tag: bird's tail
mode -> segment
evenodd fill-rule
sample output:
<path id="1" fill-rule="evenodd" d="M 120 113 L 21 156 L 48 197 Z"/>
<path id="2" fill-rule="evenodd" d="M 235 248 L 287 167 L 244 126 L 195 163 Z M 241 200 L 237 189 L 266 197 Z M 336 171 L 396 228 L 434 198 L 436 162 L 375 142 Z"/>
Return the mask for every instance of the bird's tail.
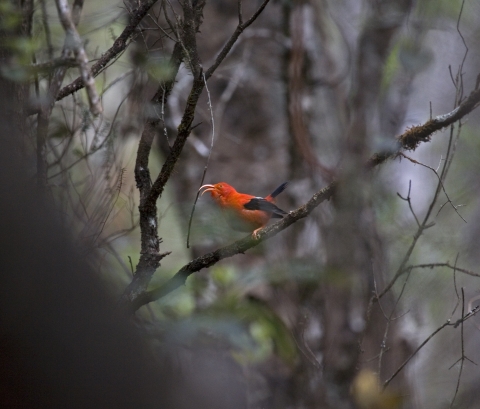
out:
<path id="1" fill-rule="evenodd" d="M 273 199 L 285 190 L 288 184 L 288 182 L 285 182 L 282 184 L 273 191 L 270 195 L 266 197 L 267 201 L 269 199 Z"/>

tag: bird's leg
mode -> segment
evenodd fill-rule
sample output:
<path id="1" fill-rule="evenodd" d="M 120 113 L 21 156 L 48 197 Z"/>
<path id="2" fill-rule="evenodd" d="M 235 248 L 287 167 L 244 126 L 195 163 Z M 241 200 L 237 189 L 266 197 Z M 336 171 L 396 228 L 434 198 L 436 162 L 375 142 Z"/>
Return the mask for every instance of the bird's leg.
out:
<path id="1" fill-rule="evenodd" d="M 252 236 L 256 241 L 259 237 L 258 238 L 258 233 L 263 227 L 263 226 L 259 228 L 254 230 L 252 234 Z"/>

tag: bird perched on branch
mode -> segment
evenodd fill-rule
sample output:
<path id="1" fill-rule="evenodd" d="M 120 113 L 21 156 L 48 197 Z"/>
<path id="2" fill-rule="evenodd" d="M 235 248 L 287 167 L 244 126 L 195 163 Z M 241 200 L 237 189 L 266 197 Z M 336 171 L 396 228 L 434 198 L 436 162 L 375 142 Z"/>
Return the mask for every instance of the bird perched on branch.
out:
<path id="1" fill-rule="evenodd" d="M 270 218 L 281 218 L 288 213 L 274 205 L 275 197 L 285 190 L 288 182 L 283 183 L 269 195 L 264 198 L 238 192 L 230 185 L 224 182 L 214 184 L 207 184 L 200 187 L 199 191 L 205 189 L 202 193 L 209 192 L 216 203 L 220 207 L 227 222 L 232 229 L 243 232 L 253 232 L 253 238 L 257 239 L 259 230 L 266 226 Z"/>

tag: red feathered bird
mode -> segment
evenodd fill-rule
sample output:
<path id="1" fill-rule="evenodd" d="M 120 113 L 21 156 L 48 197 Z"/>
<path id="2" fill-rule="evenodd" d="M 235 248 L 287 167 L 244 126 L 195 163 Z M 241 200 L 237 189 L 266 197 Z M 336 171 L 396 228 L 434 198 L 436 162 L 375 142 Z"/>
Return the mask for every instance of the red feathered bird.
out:
<path id="1" fill-rule="evenodd" d="M 269 195 L 264 198 L 238 192 L 230 185 L 224 182 L 214 184 L 205 184 L 198 190 L 205 189 L 201 195 L 208 191 L 216 203 L 220 207 L 227 222 L 232 229 L 243 232 L 253 232 L 253 236 L 256 240 L 258 231 L 267 225 L 270 218 L 281 218 L 288 213 L 274 205 L 275 197 L 285 190 L 288 182 L 283 183 Z"/>

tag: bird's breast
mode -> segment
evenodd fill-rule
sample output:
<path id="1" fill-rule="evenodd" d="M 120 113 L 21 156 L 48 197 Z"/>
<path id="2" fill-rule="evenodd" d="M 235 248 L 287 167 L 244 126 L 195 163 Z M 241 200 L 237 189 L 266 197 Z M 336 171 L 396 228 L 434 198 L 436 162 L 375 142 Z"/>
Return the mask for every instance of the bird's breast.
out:
<path id="1" fill-rule="evenodd" d="M 265 212 L 256 210 L 238 209 L 232 209 L 224 208 L 222 212 L 227 222 L 231 228 L 238 231 L 247 232 L 251 232 L 267 224 L 270 218 L 270 214 Z"/>

